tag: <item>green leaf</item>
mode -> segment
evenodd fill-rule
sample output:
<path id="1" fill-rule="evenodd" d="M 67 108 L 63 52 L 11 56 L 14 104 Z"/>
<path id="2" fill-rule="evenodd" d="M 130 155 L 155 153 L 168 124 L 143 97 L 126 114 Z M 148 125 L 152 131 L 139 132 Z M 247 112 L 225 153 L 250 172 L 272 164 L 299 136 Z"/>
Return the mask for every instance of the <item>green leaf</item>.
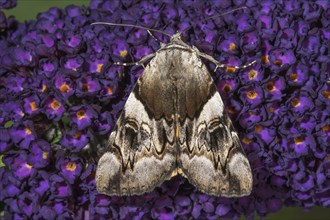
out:
<path id="1" fill-rule="evenodd" d="M 62 136 L 62 134 L 60 130 L 58 129 L 56 129 L 55 137 L 53 139 L 51 143 L 52 144 L 58 144 Z"/>
<path id="2" fill-rule="evenodd" d="M 4 126 L 4 128 L 10 128 L 14 123 L 14 122 L 10 120 L 11 121 L 7 121 Z"/>
<path id="3" fill-rule="evenodd" d="M 5 165 L 2 160 L 3 156 L 4 155 L 0 155 L 0 167 L 4 167 Z"/>

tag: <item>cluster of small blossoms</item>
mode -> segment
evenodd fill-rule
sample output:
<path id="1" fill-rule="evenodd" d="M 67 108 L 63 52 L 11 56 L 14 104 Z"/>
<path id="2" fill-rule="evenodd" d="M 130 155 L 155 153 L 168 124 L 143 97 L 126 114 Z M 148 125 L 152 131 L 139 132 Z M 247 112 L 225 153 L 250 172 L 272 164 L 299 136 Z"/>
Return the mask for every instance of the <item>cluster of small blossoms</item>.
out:
<path id="1" fill-rule="evenodd" d="M 284 206 L 299 206 L 307 210 L 316 205 L 330 207 L 330 60 L 328 44 L 330 37 L 330 6 L 327 0 L 306 1 L 300 0 L 274 1 L 268 0 L 175 2 L 170 0 L 162 3 L 147 1 L 116 1 L 92 0 L 89 7 L 68 6 L 64 11 L 54 7 L 38 15 L 36 20 L 20 23 L 13 17 L 7 17 L 0 10 L 0 153 L 4 166 L 0 167 L 0 202 L 6 219 L 151 219 L 171 219 L 175 218 L 216 219 L 222 218 L 237 219 L 242 215 L 252 220 L 255 214 L 262 216 L 278 211 Z M 114 62 L 134 62 L 159 49 L 160 45 L 144 30 L 128 27 L 112 27 L 90 24 L 96 21 L 135 24 L 161 30 L 171 34 L 184 30 L 192 24 L 192 28 L 182 33 L 187 43 L 212 56 L 220 62 L 234 66 L 257 61 L 253 66 L 235 71 L 233 68 L 219 69 L 215 72 L 213 63 L 206 63 L 224 101 L 225 106 L 237 129 L 252 168 L 254 184 L 252 195 L 239 198 L 228 198 L 208 196 L 198 191 L 184 178 L 176 176 L 151 192 L 141 196 L 121 197 L 109 197 L 97 193 L 95 186 L 95 172 L 97 160 L 104 151 L 105 143 L 137 79 L 144 72 L 141 66 L 126 67 L 114 65 Z M 246 9 L 203 21 L 204 18 L 232 10 L 247 5 Z M 0 8 L 14 7 L 17 1 L 1 1 Z M 166 43 L 170 40 L 165 36 L 153 33 L 159 40 Z"/>

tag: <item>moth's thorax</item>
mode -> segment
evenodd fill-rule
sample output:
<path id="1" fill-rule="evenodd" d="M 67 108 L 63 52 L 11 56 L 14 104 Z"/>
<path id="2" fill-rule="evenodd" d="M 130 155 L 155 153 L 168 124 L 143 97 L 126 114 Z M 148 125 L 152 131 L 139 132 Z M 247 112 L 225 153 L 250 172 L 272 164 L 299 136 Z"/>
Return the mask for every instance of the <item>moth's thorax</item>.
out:
<path id="1" fill-rule="evenodd" d="M 198 51 L 197 48 L 192 47 L 187 44 L 183 41 L 182 41 L 181 37 L 181 33 L 176 33 L 176 34 L 172 36 L 169 43 L 165 45 L 160 49 L 156 52 L 158 53 L 164 50 L 166 50 L 179 49 L 193 52 L 197 52 Z"/>
<path id="2" fill-rule="evenodd" d="M 187 45 L 170 44 L 157 51 L 156 55 L 147 66 L 144 73 L 139 80 L 137 85 L 139 89 L 138 97 L 144 104 L 149 112 L 157 119 L 164 117 L 168 121 L 172 121 L 174 117 L 183 119 L 187 117 L 192 118 L 196 116 L 203 105 L 208 99 L 208 94 L 213 94 L 216 90 L 205 66 L 200 59 L 194 48 Z"/>

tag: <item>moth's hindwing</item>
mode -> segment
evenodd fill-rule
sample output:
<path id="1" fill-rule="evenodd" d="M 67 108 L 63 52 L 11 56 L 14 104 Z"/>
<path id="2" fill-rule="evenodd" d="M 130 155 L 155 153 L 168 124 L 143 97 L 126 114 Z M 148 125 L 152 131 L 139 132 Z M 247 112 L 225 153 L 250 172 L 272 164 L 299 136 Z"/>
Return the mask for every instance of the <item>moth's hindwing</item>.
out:
<path id="1" fill-rule="evenodd" d="M 99 192 L 109 195 L 126 195 L 141 194 L 152 190 L 165 180 L 178 173 L 184 175 L 196 187 L 203 192 L 211 195 L 231 197 L 249 195 L 252 189 L 252 176 L 250 166 L 242 148 L 238 137 L 229 118 L 224 109 L 224 105 L 208 72 L 198 55 L 200 51 L 185 44 L 179 39 L 172 39 L 171 43 L 161 48 L 147 66 L 129 97 L 121 115 L 108 141 L 108 151 L 101 158 L 98 164 L 96 176 L 96 184 Z"/>

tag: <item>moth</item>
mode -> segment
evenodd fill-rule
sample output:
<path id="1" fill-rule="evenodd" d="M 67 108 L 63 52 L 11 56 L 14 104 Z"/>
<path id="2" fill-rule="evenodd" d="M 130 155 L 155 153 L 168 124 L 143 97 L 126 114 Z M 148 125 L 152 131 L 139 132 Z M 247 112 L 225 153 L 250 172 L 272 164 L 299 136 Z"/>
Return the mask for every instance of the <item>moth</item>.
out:
<path id="1" fill-rule="evenodd" d="M 234 127 L 224 108 L 224 104 L 208 71 L 201 59 L 202 57 L 214 63 L 218 67 L 226 67 L 210 56 L 199 51 L 196 47 L 188 45 L 181 40 L 181 33 L 171 36 L 170 43 L 162 45 L 159 50 L 142 58 L 140 62 L 151 59 L 129 96 L 120 116 L 107 142 L 107 152 L 103 154 L 98 163 L 96 173 L 96 186 L 99 193 L 110 195 L 139 195 L 151 191 L 165 181 L 178 174 L 183 176 L 200 191 L 210 195 L 230 197 L 237 197 L 249 195 L 252 189 L 252 175 L 250 166 Z M 253 64 L 253 62 L 245 66 L 234 68 L 244 68 Z"/>

